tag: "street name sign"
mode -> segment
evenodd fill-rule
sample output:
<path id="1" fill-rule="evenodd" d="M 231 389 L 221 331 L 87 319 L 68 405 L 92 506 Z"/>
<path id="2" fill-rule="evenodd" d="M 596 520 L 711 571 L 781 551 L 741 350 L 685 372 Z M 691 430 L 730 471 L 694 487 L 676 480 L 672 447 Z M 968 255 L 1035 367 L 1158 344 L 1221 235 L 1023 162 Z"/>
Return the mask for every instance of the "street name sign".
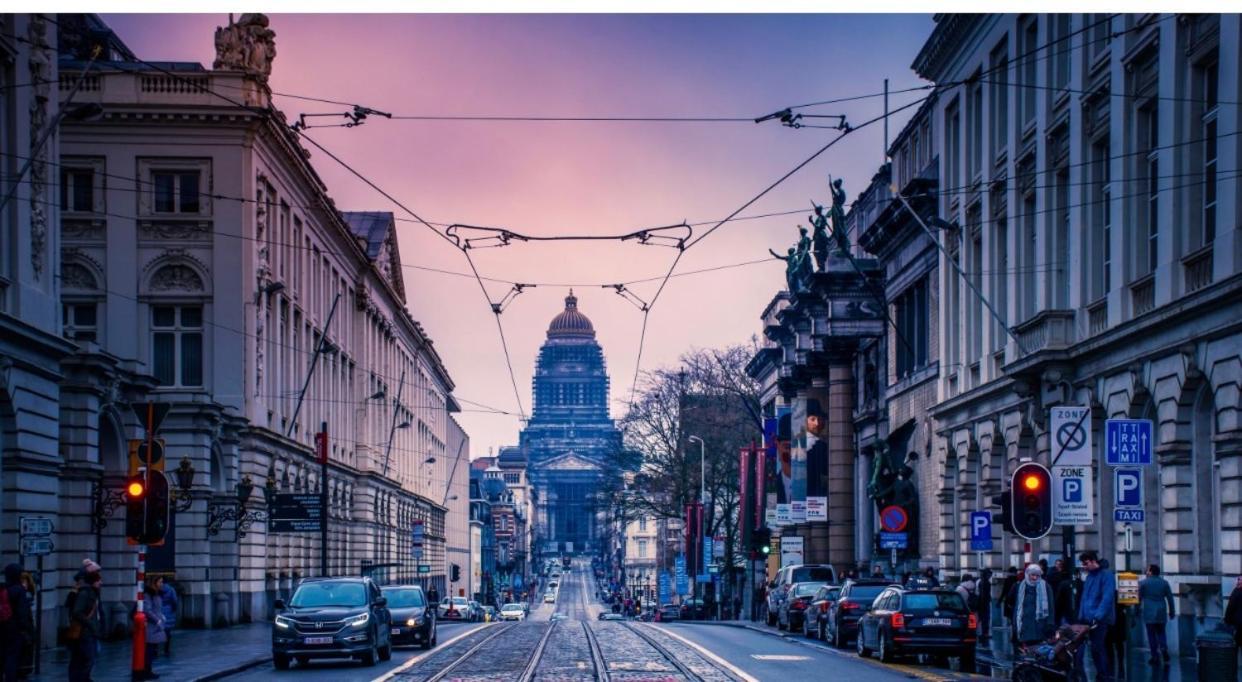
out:
<path id="1" fill-rule="evenodd" d="M 1141 419 L 1110 419 L 1105 421 L 1105 460 L 1107 464 L 1116 466 L 1133 465 L 1148 465 L 1152 463 L 1153 431 L 1153 424 L 1151 420 Z"/>
<path id="2" fill-rule="evenodd" d="M 1053 502 L 1053 517 L 1052 521 L 1054 525 L 1087 525 L 1094 522 L 1093 473 L 1091 466 L 1075 466 L 1059 465 L 1052 468 Z"/>
<path id="3" fill-rule="evenodd" d="M 883 531 L 879 533 L 879 543 L 881 549 L 906 549 L 908 546 L 908 533 L 904 532 L 885 532 Z"/>
<path id="4" fill-rule="evenodd" d="M 992 531 L 992 515 L 990 511 L 978 511 L 970 513 L 971 541 L 971 551 L 989 551 L 993 550 Z"/>
<path id="5" fill-rule="evenodd" d="M 50 555 L 54 550 L 54 545 L 50 537 L 21 537 L 21 555 L 25 557 Z"/>
<path id="6" fill-rule="evenodd" d="M 1050 407 L 1053 464 L 1060 466 L 1091 466 L 1091 419 L 1089 407 L 1075 406 Z"/>
<path id="7" fill-rule="evenodd" d="M 20 530 L 19 535 L 22 537 L 41 537 L 50 536 L 53 531 L 53 525 L 50 517 L 28 517 L 20 517 Z"/>
<path id="8" fill-rule="evenodd" d="M 316 493 L 276 493 L 270 503 L 268 513 L 268 524 L 269 532 L 276 533 L 303 532 L 319 532 L 321 528 L 323 512 L 321 497 Z"/>

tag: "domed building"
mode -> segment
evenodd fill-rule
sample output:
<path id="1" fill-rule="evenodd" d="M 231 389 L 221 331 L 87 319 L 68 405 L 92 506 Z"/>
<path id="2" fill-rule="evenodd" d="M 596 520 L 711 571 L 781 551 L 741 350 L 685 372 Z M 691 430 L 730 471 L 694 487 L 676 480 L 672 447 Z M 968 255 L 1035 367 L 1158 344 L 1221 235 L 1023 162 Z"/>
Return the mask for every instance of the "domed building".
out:
<path id="1" fill-rule="evenodd" d="M 598 538 L 594 498 L 603 472 L 612 468 L 621 453 L 621 435 L 609 415 L 609 381 L 603 354 L 590 319 L 577 308 L 578 301 L 571 290 L 565 301 L 565 309 L 553 318 L 547 330 L 547 339 L 540 350 L 533 380 L 533 407 L 531 417 L 520 436 L 520 447 L 527 457 L 530 482 L 537 500 L 536 525 L 540 545 L 535 550 L 550 554 L 591 552 Z"/>

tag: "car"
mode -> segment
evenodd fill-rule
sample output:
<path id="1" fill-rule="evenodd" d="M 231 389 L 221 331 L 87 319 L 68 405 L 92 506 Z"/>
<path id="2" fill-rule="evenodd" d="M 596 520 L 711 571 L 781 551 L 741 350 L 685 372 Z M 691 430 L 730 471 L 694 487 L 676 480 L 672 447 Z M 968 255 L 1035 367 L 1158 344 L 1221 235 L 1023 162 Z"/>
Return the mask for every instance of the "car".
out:
<path id="1" fill-rule="evenodd" d="M 487 622 L 493 622 L 497 620 L 498 616 L 498 611 L 495 606 L 487 605 L 482 608 L 483 620 Z"/>
<path id="2" fill-rule="evenodd" d="M 680 617 L 681 610 L 679 606 L 674 604 L 664 604 L 657 610 L 656 617 L 660 622 L 665 622 L 678 620 Z"/>
<path id="3" fill-rule="evenodd" d="M 625 620 L 624 616 L 618 613 L 608 612 L 601 612 L 598 617 L 598 620 L 605 621 L 620 621 Z"/>
<path id="4" fill-rule="evenodd" d="M 843 584 L 838 598 L 829 609 L 826 619 L 826 637 L 836 648 L 845 648 L 856 634 L 858 621 L 867 610 L 878 595 L 891 585 L 888 581 L 872 579 L 848 580 Z"/>
<path id="5" fill-rule="evenodd" d="M 428 650 L 437 644 L 436 626 L 437 616 L 435 608 L 431 608 L 421 587 L 417 585 L 394 585 L 381 587 L 381 592 L 386 600 L 391 616 L 391 626 L 390 633 L 393 644 L 416 644 Z"/>
<path id="6" fill-rule="evenodd" d="M 809 638 L 826 639 L 826 619 L 830 608 L 837 599 L 840 593 L 840 586 L 832 585 L 824 585 L 812 596 L 810 607 L 806 614 L 804 626 L 804 635 Z"/>
<path id="7" fill-rule="evenodd" d="M 464 597 L 445 597 L 441 602 L 438 615 L 441 620 L 446 620 L 469 621 L 473 619 L 470 607 L 470 602 Z"/>
<path id="8" fill-rule="evenodd" d="M 556 603 L 556 593 L 552 591 L 547 591 L 549 592 L 545 592 L 543 601 L 546 603 Z"/>
<path id="9" fill-rule="evenodd" d="M 548 588 L 551 589 L 557 588 L 559 586 L 559 582 L 558 581 L 554 579 L 555 580 L 550 580 L 548 583 Z"/>
<path id="10" fill-rule="evenodd" d="M 768 592 L 764 604 L 766 611 L 766 621 L 769 626 L 778 626 L 780 607 L 791 585 L 800 582 L 818 582 L 833 584 L 837 583 L 835 570 L 831 565 L 821 564 L 795 564 L 783 568 L 778 571 L 776 578 L 768 584 Z"/>
<path id="11" fill-rule="evenodd" d="M 707 612 L 705 604 L 703 599 L 692 598 L 684 600 L 681 604 L 679 618 L 683 620 L 705 620 Z"/>
<path id="12" fill-rule="evenodd" d="M 788 592 L 786 599 L 782 601 L 778 615 L 778 629 L 787 630 L 791 632 L 805 630 L 806 613 L 811 603 L 811 599 L 825 583 L 817 582 L 803 582 L 793 584 Z"/>
<path id="13" fill-rule="evenodd" d="M 304 665 L 314 658 L 358 658 L 364 665 L 373 666 L 378 661 L 388 661 L 392 655 L 391 618 L 386 599 L 376 584 L 368 577 L 308 578 L 300 583 L 287 603 L 279 598 L 274 602 L 276 613 L 272 630 L 273 665 L 278 669 L 288 669 L 292 660 Z"/>
<path id="14" fill-rule="evenodd" d="M 480 603 L 474 600 L 469 600 L 470 614 L 469 620 L 472 622 L 478 622 L 483 620 L 484 616 L 484 611 Z"/>
<path id="15" fill-rule="evenodd" d="M 857 650 L 860 656 L 868 658 L 874 650 L 882 662 L 889 662 L 902 655 L 925 654 L 960 657 L 962 671 L 974 671 L 977 619 L 960 595 L 954 591 L 921 589 L 907 590 L 898 586 L 891 586 L 880 593 L 858 624 Z"/>
<path id="16" fill-rule="evenodd" d="M 501 607 L 498 618 L 502 621 L 523 621 L 527 616 L 522 604 L 518 603 L 507 603 Z"/>

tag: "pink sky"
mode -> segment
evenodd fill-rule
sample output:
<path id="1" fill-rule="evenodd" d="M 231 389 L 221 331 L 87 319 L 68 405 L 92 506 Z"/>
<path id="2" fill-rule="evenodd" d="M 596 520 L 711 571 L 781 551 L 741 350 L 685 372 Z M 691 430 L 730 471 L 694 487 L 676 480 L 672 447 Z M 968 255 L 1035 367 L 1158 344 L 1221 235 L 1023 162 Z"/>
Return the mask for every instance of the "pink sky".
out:
<path id="1" fill-rule="evenodd" d="M 753 117 L 805 102 L 881 91 L 885 76 L 893 90 L 922 84 L 908 68 L 933 25 L 926 15 L 271 15 L 278 50 L 272 81 L 273 90 L 352 102 L 399 114 Z M 835 131 L 789 129 L 770 123 L 576 123 L 374 121 L 360 127 L 313 130 L 311 136 L 428 220 L 499 226 L 530 234 L 629 232 L 641 227 L 723 218 L 823 145 Z M 602 284 L 663 275 L 676 253 L 671 249 L 605 242 L 528 243 L 473 252 L 482 275 L 523 282 L 574 283 L 580 310 L 593 320 L 612 378 L 613 417 L 620 417 L 634 373 L 642 313 Z M 742 342 L 759 331 L 758 314 L 784 282 L 782 262 L 762 264 L 673 279 L 651 313 L 641 367 L 671 365 L 685 349 Z M 517 412 L 494 321 L 474 279 L 408 269 L 404 273 L 410 309 L 434 339 L 462 398 Z M 877 125 L 852 135 L 745 212 L 755 214 L 797 209 L 828 202 L 827 174 L 843 178 L 850 198 L 863 189 L 882 160 L 882 128 Z M 104 19 L 140 57 L 150 60 L 212 62 L 214 27 L 228 21 L 224 15 L 104 15 Z M 683 256 L 678 272 L 752 260 L 794 242 L 799 215 L 729 223 Z M 562 309 L 566 286 L 539 286 L 518 297 L 502 316 L 523 405 L 530 410 L 530 383 L 535 358 L 550 319 Z M 464 257 L 417 224 L 400 223 L 403 263 L 468 273 Z M 311 158 L 341 209 L 401 211 L 320 153 Z M 457 417 L 471 437 L 474 456 L 516 441 L 520 422 L 514 417 L 466 411 Z M 823 107 L 821 113 L 845 113 L 855 125 L 882 112 L 880 98 Z M 278 97 L 278 106 L 293 120 L 300 113 L 343 111 L 342 107 Z M 650 301 L 658 282 L 633 286 L 638 296 Z M 894 135 L 908 117 L 904 112 L 889 124 Z M 894 95 L 893 108 L 921 94 Z M 493 299 L 503 296 L 507 285 L 489 285 Z"/>

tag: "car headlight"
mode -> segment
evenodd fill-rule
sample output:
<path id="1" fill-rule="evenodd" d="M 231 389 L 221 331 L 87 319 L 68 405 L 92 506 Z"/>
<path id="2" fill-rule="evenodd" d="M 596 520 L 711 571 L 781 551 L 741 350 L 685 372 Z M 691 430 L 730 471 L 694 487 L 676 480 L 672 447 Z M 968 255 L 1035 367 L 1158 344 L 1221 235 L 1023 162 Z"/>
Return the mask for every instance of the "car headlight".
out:
<path id="1" fill-rule="evenodd" d="M 369 613 L 364 613 L 359 616 L 349 621 L 349 626 L 354 627 L 362 627 L 366 625 L 369 621 Z"/>
<path id="2" fill-rule="evenodd" d="M 409 618 L 406 622 L 406 626 L 412 627 L 416 626 L 420 623 L 418 618 Z"/>
<path id="3" fill-rule="evenodd" d="M 293 627 L 293 622 L 289 619 L 281 615 L 277 615 L 274 620 L 275 626 L 286 629 Z"/>

